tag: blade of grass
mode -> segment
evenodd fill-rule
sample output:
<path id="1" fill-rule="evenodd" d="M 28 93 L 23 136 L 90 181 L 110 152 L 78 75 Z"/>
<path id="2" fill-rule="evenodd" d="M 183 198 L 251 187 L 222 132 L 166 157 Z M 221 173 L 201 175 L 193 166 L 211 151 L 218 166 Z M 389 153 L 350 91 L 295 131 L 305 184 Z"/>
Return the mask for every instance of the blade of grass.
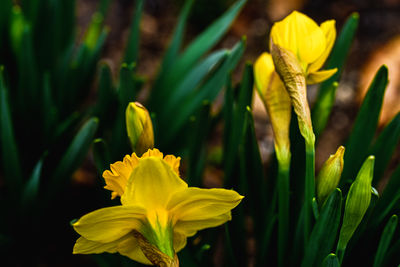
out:
<path id="1" fill-rule="evenodd" d="M 340 267 L 339 259 L 338 258 L 334 253 L 331 253 L 325 258 L 322 264 L 322 267 Z"/>

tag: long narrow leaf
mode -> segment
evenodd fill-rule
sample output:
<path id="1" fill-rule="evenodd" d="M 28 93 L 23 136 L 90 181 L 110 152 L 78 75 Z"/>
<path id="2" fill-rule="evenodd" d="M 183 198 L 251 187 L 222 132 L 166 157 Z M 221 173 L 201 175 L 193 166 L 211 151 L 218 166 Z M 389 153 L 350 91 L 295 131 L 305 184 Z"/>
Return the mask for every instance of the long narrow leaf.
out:
<path id="1" fill-rule="evenodd" d="M 47 195 L 51 200 L 67 182 L 71 176 L 73 172 L 77 169 L 84 159 L 87 154 L 97 129 L 98 125 L 98 118 L 91 118 L 83 125 L 72 141 L 70 145 L 64 154 L 58 165 L 52 175 L 49 185 Z"/>
<path id="2" fill-rule="evenodd" d="M 21 191 L 22 187 L 22 174 L 21 172 L 22 168 L 20 160 L 19 153 L 15 136 L 10 107 L 8 98 L 8 94 L 4 84 L 3 71 L 2 67 L 0 67 L 0 113 L 1 117 L 0 126 L 0 134 L 1 150 L 2 166 L 4 173 L 4 177 L 11 194 L 17 197 Z"/>
<path id="3" fill-rule="evenodd" d="M 386 66 L 382 66 L 378 71 L 373 81 L 363 102 L 354 124 L 352 132 L 347 142 L 346 148 L 346 152 L 344 156 L 344 169 L 342 175 L 341 183 L 353 180 L 364 159 L 367 155 L 369 146 L 375 134 L 381 109 L 384 94 L 388 81 L 388 70 Z"/>
<path id="4" fill-rule="evenodd" d="M 382 266 L 383 261 L 386 253 L 388 249 L 394 233 L 398 224 L 398 218 L 395 214 L 390 218 L 389 222 L 386 225 L 381 237 L 376 254 L 374 261 L 373 267 L 377 267 Z"/>
<path id="5" fill-rule="evenodd" d="M 138 58 L 139 42 L 140 26 L 140 22 L 143 9 L 143 0 L 136 0 L 136 4 L 135 11 L 131 25 L 130 30 L 130 34 L 125 53 L 124 62 L 128 63 L 129 64 L 135 62 L 137 63 Z"/>
<path id="6" fill-rule="evenodd" d="M 399 112 L 385 128 L 379 136 L 368 154 L 375 155 L 376 159 L 375 163 L 373 185 L 377 185 L 385 170 L 399 142 L 400 138 L 400 114 Z"/>
<path id="7" fill-rule="evenodd" d="M 305 250 L 305 254 L 301 266 L 303 267 L 320 266 L 324 258 L 331 250 L 335 242 L 340 222 L 341 214 L 342 195 L 340 190 L 336 189 L 330 196 L 327 201 L 323 208 L 313 229 Z"/>

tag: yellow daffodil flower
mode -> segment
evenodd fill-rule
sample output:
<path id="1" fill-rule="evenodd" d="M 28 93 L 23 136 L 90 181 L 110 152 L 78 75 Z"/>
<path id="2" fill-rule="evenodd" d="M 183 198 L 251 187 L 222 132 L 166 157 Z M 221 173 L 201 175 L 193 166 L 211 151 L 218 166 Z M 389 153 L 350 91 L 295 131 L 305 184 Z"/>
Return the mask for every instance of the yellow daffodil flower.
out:
<path id="1" fill-rule="evenodd" d="M 290 145 L 289 132 L 291 116 L 291 102 L 290 97 L 284 85 L 275 71 L 274 65 L 271 54 L 264 52 L 256 61 L 254 65 L 254 72 L 256 89 L 269 115 L 275 139 L 275 149 L 278 159 L 278 161 L 288 167 L 290 163 Z"/>
<path id="2" fill-rule="evenodd" d="M 107 252 L 112 253 L 117 252 L 141 263 L 158 265 L 160 261 L 165 262 L 169 260 L 172 262 L 176 255 L 186 244 L 187 237 L 193 236 L 198 231 L 206 228 L 219 226 L 231 219 L 231 210 L 239 204 L 243 197 L 233 190 L 219 189 L 202 189 L 188 186 L 179 176 L 179 168 L 180 158 L 172 155 L 163 156 L 161 152 L 156 149 L 151 149 L 138 158 L 135 153 L 126 156 L 122 162 L 117 162 L 111 165 L 111 171 L 107 170 L 103 173 L 106 183 L 105 188 L 112 191 L 112 198 L 120 196 L 122 205 L 100 209 L 85 215 L 72 225 L 81 236 L 74 246 L 73 253 L 86 254 Z M 176 263 L 167 266 L 176 266 Z"/>
<path id="3" fill-rule="evenodd" d="M 291 14 L 281 21 L 275 23 L 271 29 L 270 38 L 272 42 L 276 45 L 293 53 L 299 62 L 305 75 L 307 84 L 313 84 L 322 82 L 332 76 L 338 69 L 334 69 L 319 71 L 328 57 L 333 46 L 336 37 L 335 20 L 329 20 L 324 22 L 319 26 L 311 19 L 307 16 L 294 10 Z"/>

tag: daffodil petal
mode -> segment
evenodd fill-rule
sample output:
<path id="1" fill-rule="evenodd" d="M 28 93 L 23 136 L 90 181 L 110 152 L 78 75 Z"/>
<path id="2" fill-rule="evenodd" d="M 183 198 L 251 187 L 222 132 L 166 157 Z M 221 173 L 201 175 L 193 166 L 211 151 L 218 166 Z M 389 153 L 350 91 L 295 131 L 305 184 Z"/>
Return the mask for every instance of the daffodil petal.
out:
<path id="1" fill-rule="evenodd" d="M 111 242 L 116 240 L 127 234 L 134 229 L 140 229 L 145 211 L 143 208 L 136 206 L 116 206 L 114 207 L 108 207 L 97 210 L 85 215 L 73 224 L 75 231 L 85 238 L 89 240 L 104 243 Z"/>
<path id="2" fill-rule="evenodd" d="M 163 159 L 156 157 L 147 157 L 141 159 L 139 163 L 133 171 L 127 185 L 126 190 L 121 199 L 122 205 L 139 205 L 144 207 L 148 210 L 154 210 L 161 209 L 166 206 L 171 196 L 177 192 L 186 189 L 188 186 L 176 173 L 169 164 L 166 163 Z"/>
<path id="3" fill-rule="evenodd" d="M 320 27 L 309 17 L 299 12 L 295 11 L 281 21 L 276 23 L 275 23 L 271 30 L 271 37 L 274 43 L 294 53 L 298 57 L 299 61 L 304 62 L 308 64 L 313 62 L 318 58 L 319 58 L 326 48 L 326 42 L 324 33 Z"/>
<path id="4" fill-rule="evenodd" d="M 197 231 L 202 230 L 208 228 L 215 227 L 223 224 L 226 222 L 231 220 L 231 213 L 229 210 L 229 212 L 203 220 L 190 220 L 186 221 L 182 220 L 177 221 L 174 227 L 174 231 L 177 231 L 183 233 L 188 237 L 195 235 Z"/>
<path id="5" fill-rule="evenodd" d="M 324 70 L 312 73 L 311 74 L 307 76 L 307 84 L 316 84 L 326 80 L 331 77 L 331 76 L 337 72 L 337 68 L 333 69 L 327 70 Z"/>
<path id="6" fill-rule="evenodd" d="M 336 37 L 336 35 L 335 20 L 329 20 L 324 22 L 323 22 L 320 27 L 324 33 L 326 40 L 326 47 L 322 54 L 321 55 L 315 62 L 311 63 L 308 69 L 308 72 L 311 73 L 318 71 L 323 65 L 328 57 L 331 51 L 335 41 Z"/>
<path id="7" fill-rule="evenodd" d="M 258 58 L 254 64 L 254 70 L 255 82 L 257 90 L 260 96 L 264 101 L 265 97 L 265 93 L 270 83 L 271 79 L 271 75 L 274 73 L 275 69 L 273 62 L 272 57 L 269 53 L 265 52 L 264 51 Z"/>
<path id="8" fill-rule="evenodd" d="M 102 243 L 98 242 L 89 240 L 83 237 L 80 237 L 76 242 L 73 249 L 73 254 L 97 254 L 105 252 L 113 253 L 117 252 L 117 248 L 119 240 L 113 241 L 114 242 Z"/>
<path id="9" fill-rule="evenodd" d="M 183 249 L 186 245 L 187 241 L 187 236 L 185 234 L 178 232 L 174 232 L 173 241 L 173 243 L 174 249 L 176 253 Z"/>
<path id="10" fill-rule="evenodd" d="M 243 197 L 233 190 L 221 189 L 204 189 L 193 187 L 175 193 L 169 202 L 167 208 L 174 217 L 176 221 L 186 221 L 207 220 L 228 212 L 239 204 Z"/>
<path id="11" fill-rule="evenodd" d="M 133 235 L 129 234 L 126 238 L 119 243 L 118 246 L 117 250 L 120 254 L 125 256 L 135 261 L 148 265 L 152 265 L 152 264 L 145 256 L 141 249 L 137 240 Z"/>

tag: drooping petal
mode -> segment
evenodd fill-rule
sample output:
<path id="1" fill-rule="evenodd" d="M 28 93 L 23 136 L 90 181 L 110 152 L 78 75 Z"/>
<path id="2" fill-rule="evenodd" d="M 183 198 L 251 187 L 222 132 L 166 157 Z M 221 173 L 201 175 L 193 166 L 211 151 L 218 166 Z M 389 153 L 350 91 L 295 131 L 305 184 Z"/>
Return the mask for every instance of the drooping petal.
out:
<path id="1" fill-rule="evenodd" d="M 307 84 L 316 84 L 326 80 L 331 77 L 331 76 L 337 72 L 337 68 L 333 69 L 327 70 L 324 70 L 312 73 L 307 76 Z"/>
<path id="2" fill-rule="evenodd" d="M 208 228 L 215 227 L 223 224 L 226 222 L 231 220 L 231 213 L 229 210 L 229 212 L 210 218 L 203 220 L 186 220 L 188 221 L 181 220 L 177 221 L 174 227 L 174 231 L 180 232 L 184 234 L 185 236 L 189 237 L 195 235 L 197 231 L 202 230 Z"/>
<path id="3" fill-rule="evenodd" d="M 98 242 L 89 240 L 83 237 L 80 237 L 76 242 L 73 249 L 73 254 L 97 254 L 105 252 L 113 253 L 117 252 L 117 248 L 119 240 L 113 241 L 114 242 L 102 243 Z"/>
<path id="4" fill-rule="evenodd" d="M 122 205 L 140 205 L 144 207 L 148 210 L 156 210 L 164 208 L 173 194 L 187 188 L 187 184 L 178 176 L 171 166 L 162 159 L 155 157 L 149 157 L 145 158 L 142 158 L 137 166 L 133 171 L 127 185 L 125 193 L 121 199 Z"/>
<path id="5" fill-rule="evenodd" d="M 191 187 L 184 190 L 180 191 L 173 195 L 166 208 L 168 209 L 176 221 L 186 221 L 207 220 L 228 212 L 239 204 L 243 197 L 233 190 L 221 189 L 204 189 L 193 187 Z"/>
<path id="6" fill-rule="evenodd" d="M 274 43 L 290 51 L 296 55 L 300 61 L 308 64 L 313 62 L 320 57 L 326 47 L 326 42 L 324 33 L 320 27 L 311 19 L 307 16 L 299 12 L 295 11 L 281 21 L 274 24 L 271 30 L 271 37 Z"/>
<path id="7" fill-rule="evenodd" d="M 323 22 L 320 27 L 321 29 L 324 33 L 326 40 L 326 47 L 320 57 L 314 62 L 310 64 L 308 71 L 308 73 L 312 73 L 319 70 L 323 65 L 328 57 L 331 51 L 335 41 L 336 37 L 336 35 L 335 20 L 329 20 L 324 22 Z"/>
<path id="8" fill-rule="evenodd" d="M 124 236 L 134 229 L 140 229 L 144 217 L 145 211 L 143 208 L 136 206 L 117 206 L 113 207 L 109 207 L 100 209 L 87 214 L 80 218 L 73 226 L 76 232 L 86 239 L 97 242 L 106 243 L 114 241 Z"/>
<path id="9" fill-rule="evenodd" d="M 186 245 L 187 241 L 187 237 L 186 235 L 179 232 L 174 232 L 173 243 L 174 249 L 176 253 L 183 249 Z"/>
<path id="10" fill-rule="evenodd" d="M 269 53 L 265 52 L 258 57 L 258 58 L 254 64 L 254 74 L 256 87 L 261 98 L 264 100 L 265 96 L 265 93 L 270 84 L 271 79 L 271 75 L 273 74 L 275 70 L 273 62 L 272 57 Z"/>
<path id="11" fill-rule="evenodd" d="M 121 241 L 118 245 L 117 251 L 122 255 L 126 256 L 135 261 L 148 265 L 152 265 L 152 263 L 146 258 L 139 245 L 137 240 L 133 235 L 129 234 L 125 239 Z"/>

